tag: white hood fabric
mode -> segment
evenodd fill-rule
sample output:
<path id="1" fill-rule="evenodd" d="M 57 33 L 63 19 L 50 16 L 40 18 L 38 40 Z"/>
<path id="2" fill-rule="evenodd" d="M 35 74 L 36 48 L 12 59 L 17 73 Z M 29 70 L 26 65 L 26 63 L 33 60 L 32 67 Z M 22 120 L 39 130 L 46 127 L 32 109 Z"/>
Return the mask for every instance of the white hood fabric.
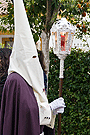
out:
<path id="1" fill-rule="evenodd" d="M 22 0 L 14 0 L 14 10 L 15 28 L 15 32 L 14 43 L 11 56 L 10 57 L 10 63 L 8 72 L 9 74 L 13 72 L 17 72 L 19 74 L 26 80 L 29 85 L 33 87 L 36 98 L 38 103 L 39 109 L 40 121 L 40 125 L 45 125 L 50 123 L 51 119 L 51 111 L 48 102 L 47 98 L 44 91 L 43 92 L 44 86 L 44 84 L 43 71 L 39 62 L 38 56 L 35 44 L 31 31 L 27 17 L 23 2 Z M 47 118 L 49 119 L 46 119 Z"/>

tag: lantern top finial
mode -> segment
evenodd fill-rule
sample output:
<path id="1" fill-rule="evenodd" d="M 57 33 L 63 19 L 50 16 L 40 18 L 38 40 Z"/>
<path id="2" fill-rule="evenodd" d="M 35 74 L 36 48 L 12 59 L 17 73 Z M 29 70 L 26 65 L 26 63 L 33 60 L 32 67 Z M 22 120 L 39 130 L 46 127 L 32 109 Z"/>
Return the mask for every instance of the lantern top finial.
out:
<path id="1" fill-rule="evenodd" d="M 53 25 L 51 31 L 54 32 L 58 30 L 59 29 L 61 31 L 66 32 L 70 32 L 75 33 L 76 28 L 69 22 L 65 19 L 67 18 L 61 18 L 61 20 L 56 21 Z"/>

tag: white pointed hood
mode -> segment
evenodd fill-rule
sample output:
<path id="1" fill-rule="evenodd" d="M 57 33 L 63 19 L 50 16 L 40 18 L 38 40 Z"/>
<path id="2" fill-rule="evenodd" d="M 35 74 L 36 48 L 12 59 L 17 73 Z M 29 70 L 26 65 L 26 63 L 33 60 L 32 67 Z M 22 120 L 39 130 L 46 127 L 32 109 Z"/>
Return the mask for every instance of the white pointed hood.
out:
<path id="1" fill-rule="evenodd" d="M 14 0 L 14 9 L 15 27 L 15 32 L 14 43 L 11 56 L 10 59 L 10 64 L 8 72 L 9 74 L 13 72 L 17 72 L 19 74 L 26 80 L 29 85 L 33 87 L 38 104 L 40 109 L 41 106 L 44 106 L 44 110 L 46 107 L 46 115 L 44 116 L 41 115 L 42 110 L 40 110 L 40 124 L 49 124 L 50 120 L 51 119 L 44 121 L 44 117 L 49 116 L 50 118 L 51 113 L 49 105 L 48 107 L 48 103 L 47 96 L 46 98 L 44 91 L 43 93 L 44 85 L 43 71 L 39 62 L 38 56 L 34 40 L 33 39 L 33 38 L 29 24 L 26 13 L 23 2 L 22 0 Z"/>

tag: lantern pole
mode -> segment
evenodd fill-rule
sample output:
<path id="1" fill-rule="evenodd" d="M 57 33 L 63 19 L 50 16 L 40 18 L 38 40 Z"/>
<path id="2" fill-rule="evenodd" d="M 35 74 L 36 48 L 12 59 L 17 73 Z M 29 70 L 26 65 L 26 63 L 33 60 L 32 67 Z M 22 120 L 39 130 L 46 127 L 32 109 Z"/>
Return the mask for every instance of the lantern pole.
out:
<path id="1" fill-rule="evenodd" d="M 58 135 L 61 135 L 61 114 L 58 114 Z M 63 82 L 63 78 L 60 78 L 59 83 L 59 97 L 63 96 L 62 95 L 62 88 Z"/>
<path id="2" fill-rule="evenodd" d="M 64 60 L 66 57 L 66 55 L 61 55 L 60 58 L 60 69 L 59 82 L 59 97 L 63 96 L 62 95 L 62 93 L 63 81 L 64 75 L 63 77 L 64 65 Z M 61 114 L 59 112 L 58 117 L 58 135 L 61 135 Z"/>

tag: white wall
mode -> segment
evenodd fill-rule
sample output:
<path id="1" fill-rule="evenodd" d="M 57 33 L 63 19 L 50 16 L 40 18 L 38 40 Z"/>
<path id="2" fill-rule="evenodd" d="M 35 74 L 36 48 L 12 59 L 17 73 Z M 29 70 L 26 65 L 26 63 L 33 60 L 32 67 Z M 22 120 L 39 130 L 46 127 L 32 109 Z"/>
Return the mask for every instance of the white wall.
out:
<path id="1" fill-rule="evenodd" d="M 72 48 L 75 48 L 75 46 L 78 50 L 80 48 L 81 49 L 85 51 L 86 51 L 90 50 L 90 38 L 87 39 L 87 44 L 88 42 L 89 48 L 86 44 L 85 46 L 86 42 L 81 41 L 83 40 L 77 39 L 74 37 L 73 44 L 72 43 Z"/>

